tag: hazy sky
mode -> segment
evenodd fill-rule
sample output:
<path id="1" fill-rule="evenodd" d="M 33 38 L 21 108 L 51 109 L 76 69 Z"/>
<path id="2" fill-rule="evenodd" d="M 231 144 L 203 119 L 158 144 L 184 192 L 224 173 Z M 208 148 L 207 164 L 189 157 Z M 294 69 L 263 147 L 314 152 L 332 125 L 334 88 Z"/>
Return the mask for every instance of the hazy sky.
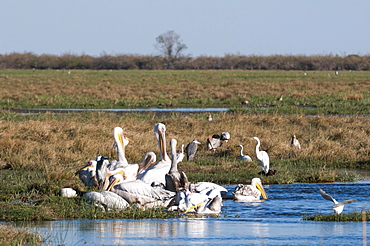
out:
<path id="1" fill-rule="evenodd" d="M 96 56 L 104 54 L 114 55 L 121 54 L 155 55 L 159 52 L 155 49 L 156 37 L 170 30 L 174 30 L 188 47 L 184 52 L 194 57 L 202 55 L 213 56 L 223 56 L 227 54 L 254 55 L 337 55 L 344 56 L 349 54 L 370 55 L 370 0 L 223 0 L 188 0 L 184 1 L 168 0 L 138 0 L 134 1 L 120 0 L 33 0 L 0 0 L 0 54 L 8 54 L 14 52 L 31 52 L 37 54 L 49 54 L 60 55 L 68 52 L 77 55 L 86 54 Z"/>

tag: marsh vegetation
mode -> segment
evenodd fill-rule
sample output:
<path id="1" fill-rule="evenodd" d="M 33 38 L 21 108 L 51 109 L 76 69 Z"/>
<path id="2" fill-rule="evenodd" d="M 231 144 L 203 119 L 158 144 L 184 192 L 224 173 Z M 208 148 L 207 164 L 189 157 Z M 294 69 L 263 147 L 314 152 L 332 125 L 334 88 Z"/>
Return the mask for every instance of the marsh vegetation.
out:
<path id="1" fill-rule="evenodd" d="M 129 163 L 140 163 L 145 152 L 158 150 L 153 133 L 153 124 L 161 122 L 167 126 L 167 139 L 176 138 L 179 144 L 186 144 L 195 139 L 202 143 L 193 162 L 182 161 L 178 168 L 187 173 L 190 182 L 207 181 L 225 184 L 249 183 L 260 171 L 254 150 L 256 143 L 246 138 L 256 136 L 261 139 L 261 148 L 270 154 L 271 169 L 279 171 L 277 176 L 261 177 L 264 184 L 287 184 L 297 182 L 319 182 L 354 181 L 362 177 L 356 170 L 369 170 L 370 132 L 369 106 L 370 72 L 343 72 L 336 76 L 331 72 L 299 71 L 144 71 L 51 71 L 1 70 L 0 75 L 0 105 L 2 109 L 0 113 L 0 189 L 1 221 L 31 220 L 51 220 L 73 218 L 166 218 L 173 215 L 149 209 L 145 212 L 131 211 L 124 213 L 103 213 L 85 205 L 81 198 L 68 199 L 57 196 L 59 190 L 64 187 L 86 190 L 74 172 L 100 154 L 116 160 L 116 151 L 112 148 L 113 142 L 112 131 L 115 126 L 121 126 L 128 137 L 134 141 L 125 149 Z M 155 114 L 94 112 L 60 114 L 44 113 L 33 115 L 11 113 L 10 109 L 39 108 L 121 108 L 146 107 L 227 107 L 233 109 L 229 112 L 212 114 L 213 122 L 206 121 L 207 114 L 197 113 L 187 114 L 171 113 L 165 116 Z M 231 141 L 215 153 L 206 150 L 204 145 L 206 138 L 227 130 L 231 135 Z M 239 144 L 244 145 L 244 153 L 250 155 L 254 161 L 246 163 L 239 160 Z M 301 143 L 302 150 L 290 148 L 290 137 L 294 133 Z M 281 95 L 285 95 L 282 101 L 277 100 Z M 250 101 L 247 105 L 241 104 L 246 100 Z"/>

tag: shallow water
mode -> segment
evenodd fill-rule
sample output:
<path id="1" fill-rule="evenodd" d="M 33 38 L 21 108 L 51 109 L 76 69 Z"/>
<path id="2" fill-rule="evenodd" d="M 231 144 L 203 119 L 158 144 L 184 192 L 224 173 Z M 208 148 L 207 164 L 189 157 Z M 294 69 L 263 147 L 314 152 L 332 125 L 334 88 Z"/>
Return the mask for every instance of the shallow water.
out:
<path id="1" fill-rule="evenodd" d="M 200 244 L 219 245 L 352 245 L 363 245 L 365 235 L 370 235 L 370 223 L 354 222 L 315 222 L 302 220 L 302 215 L 313 215 L 318 213 L 327 214 L 332 213 L 332 202 L 323 199 L 319 193 L 318 188 L 323 189 L 339 201 L 356 198 L 358 201 L 345 206 L 343 213 L 349 213 L 355 211 L 359 212 L 363 209 L 370 209 L 370 180 L 364 180 L 354 183 L 297 184 L 283 185 L 271 185 L 264 187 L 270 199 L 260 202 L 253 203 L 235 202 L 231 200 L 225 200 L 221 215 L 217 217 L 207 216 L 199 217 L 189 216 L 188 218 L 161 220 L 86 220 L 39 222 L 26 223 L 23 227 L 35 229 L 43 235 L 49 245 L 151 245 L 161 244 L 182 245 L 196 245 Z M 235 186 L 226 186 L 230 192 Z M 370 237 L 366 241 L 370 243 Z"/>

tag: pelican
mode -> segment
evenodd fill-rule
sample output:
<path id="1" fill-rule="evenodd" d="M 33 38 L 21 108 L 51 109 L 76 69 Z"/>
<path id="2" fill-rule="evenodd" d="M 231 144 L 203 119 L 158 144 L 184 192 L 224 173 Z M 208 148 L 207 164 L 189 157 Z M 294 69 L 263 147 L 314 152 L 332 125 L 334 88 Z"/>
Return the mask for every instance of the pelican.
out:
<path id="1" fill-rule="evenodd" d="M 179 173 L 177 166 L 178 161 L 177 160 L 177 155 L 176 150 L 177 140 L 175 139 L 171 139 L 170 142 L 172 157 L 171 167 L 169 173 L 165 175 L 165 185 L 166 189 L 171 190 L 169 191 L 177 192 L 188 188 L 188 183 L 189 185 L 188 179 L 185 173 L 183 172 Z"/>
<path id="2" fill-rule="evenodd" d="M 213 198 L 209 197 L 207 194 L 197 193 L 190 193 L 187 189 L 185 192 L 185 197 L 179 201 L 179 205 L 178 208 L 180 211 L 184 211 L 186 213 L 190 212 L 194 212 L 198 214 L 217 214 L 221 213 L 222 201 L 221 197 L 217 196 Z"/>
<path id="3" fill-rule="evenodd" d="M 220 185 L 210 182 L 198 182 L 194 184 L 190 184 L 189 187 L 190 191 L 194 191 L 200 193 L 201 193 L 205 190 L 215 189 L 220 191 L 220 193 L 222 196 L 227 195 L 225 194 L 229 191 L 226 188 Z"/>
<path id="4" fill-rule="evenodd" d="M 96 177 L 96 169 L 97 161 L 95 160 L 90 160 L 86 165 L 75 173 L 76 176 L 78 174 L 80 179 L 89 189 L 97 186 L 98 184 Z"/>
<path id="5" fill-rule="evenodd" d="M 107 190 L 115 193 L 122 197 L 130 203 L 136 203 L 142 206 L 144 206 L 149 203 L 153 203 L 157 206 L 166 207 L 175 195 L 175 193 L 167 191 L 163 189 L 155 188 L 141 180 L 137 180 L 126 182 L 122 182 L 124 177 L 119 173 L 110 177 L 110 184 L 107 189 Z"/>
<path id="6" fill-rule="evenodd" d="M 230 138 L 230 134 L 227 132 L 223 132 L 219 135 L 216 134 L 211 137 L 213 138 L 208 138 L 207 140 L 207 144 L 206 144 L 208 149 L 216 151 L 217 148 L 221 147 L 223 142 L 228 142 Z"/>
<path id="7" fill-rule="evenodd" d="M 143 172 L 156 162 L 156 156 L 154 152 L 147 152 L 144 156 L 143 160 L 139 167 L 138 171 L 137 176 L 141 173 Z"/>
<path id="8" fill-rule="evenodd" d="M 121 210 L 126 208 L 129 207 L 129 203 L 127 201 L 117 194 L 109 191 L 102 191 L 100 192 L 92 191 L 84 194 L 83 197 L 87 202 L 89 204 L 99 208 L 103 210 L 104 211 L 114 209 Z"/>
<path id="9" fill-rule="evenodd" d="M 292 147 L 294 147 L 298 149 L 301 149 L 301 146 L 297 138 L 296 139 L 296 135 L 292 135 L 292 138 L 290 143 Z"/>
<path id="10" fill-rule="evenodd" d="M 347 200 L 341 202 L 337 202 L 333 197 L 327 194 L 324 190 L 320 189 L 319 190 L 321 195 L 324 199 L 334 202 L 333 209 L 336 214 L 341 214 L 344 208 L 344 205 L 347 204 L 357 201 L 357 199 L 353 199 Z"/>
<path id="11" fill-rule="evenodd" d="M 249 140 L 253 140 L 257 141 L 257 143 L 255 149 L 256 154 L 257 158 L 260 162 L 260 166 L 262 167 L 263 171 L 265 174 L 266 176 L 269 172 L 269 157 L 267 153 L 267 152 L 259 150 L 260 145 L 260 141 L 258 137 L 254 137 Z"/>
<path id="12" fill-rule="evenodd" d="M 113 133 L 115 144 L 117 151 L 117 160 L 113 161 L 111 161 L 110 166 L 111 166 L 110 169 L 113 170 L 119 167 L 126 167 L 129 165 L 125 155 L 125 148 L 129 143 L 131 140 L 124 135 L 124 132 L 122 128 L 120 127 L 115 127 L 113 131 Z"/>
<path id="13" fill-rule="evenodd" d="M 248 155 L 244 155 L 243 152 L 243 146 L 241 145 L 236 146 L 240 148 L 240 157 L 242 161 L 246 161 L 251 162 L 252 160 L 252 158 Z"/>
<path id="14" fill-rule="evenodd" d="M 268 197 L 262 185 L 261 179 L 259 178 L 253 178 L 251 182 L 251 185 L 248 185 L 238 184 L 235 189 L 233 193 L 234 197 L 235 200 L 240 201 L 251 202 L 260 201 L 260 198 L 262 195 L 263 199 L 268 199 Z"/>
<path id="15" fill-rule="evenodd" d="M 198 144 L 202 144 L 199 141 L 195 140 L 194 140 L 188 144 L 185 149 L 186 154 L 187 158 L 188 163 L 189 162 L 193 160 L 197 150 L 198 146 Z"/>
<path id="16" fill-rule="evenodd" d="M 63 188 L 59 191 L 59 195 L 62 197 L 77 197 L 77 193 L 76 190 L 75 190 L 71 188 Z"/>
<path id="17" fill-rule="evenodd" d="M 140 174 L 139 173 L 138 179 L 139 179 L 149 184 L 155 183 L 160 184 L 165 184 L 165 176 L 169 171 L 171 167 L 171 161 L 169 157 L 166 152 L 166 140 L 165 133 L 166 129 L 165 125 L 161 123 L 157 123 L 154 127 L 154 133 L 157 140 L 158 145 L 160 153 L 160 156 L 161 160 L 153 166 L 151 168 L 147 169 Z"/>

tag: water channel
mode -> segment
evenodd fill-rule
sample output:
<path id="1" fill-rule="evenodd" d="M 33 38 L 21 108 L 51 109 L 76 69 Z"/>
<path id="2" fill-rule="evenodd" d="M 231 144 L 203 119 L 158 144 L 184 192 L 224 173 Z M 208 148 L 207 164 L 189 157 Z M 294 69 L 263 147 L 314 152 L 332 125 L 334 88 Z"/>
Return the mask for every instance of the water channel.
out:
<path id="1" fill-rule="evenodd" d="M 154 220 L 128 220 L 124 219 L 104 220 L 73 220 L 18 223 L 17 227 L 35 230 L 45 237 L 45 245 L 156 245 L 160 244 L 169 245 L 318 245 L 365 245 L 370 242 L 370 222 L 321 222 L 307 221 L 302 219 L 304 215 L 325 214 L 333 213 L 332 208 L 333 203 L 323 199 L 319 193 L 318 188 L 323 189 L 339 201 L 356 198 L 357 202 L 345 205 L 343 213 L 358 212 L 370 209 L 370 178 L 352 183 L 327 183 L 323 184 L 309 183 L 300 183 L 285 185 L 269 185 L 265 187 L 270 199 L 260 202 L 253 203 L 237 202 L 230 200 L 225 200 L 220 216 L 190 216 L 180 219 Z M 226 187 L 229 191 L 233 191 L 235 185 Z"/>

